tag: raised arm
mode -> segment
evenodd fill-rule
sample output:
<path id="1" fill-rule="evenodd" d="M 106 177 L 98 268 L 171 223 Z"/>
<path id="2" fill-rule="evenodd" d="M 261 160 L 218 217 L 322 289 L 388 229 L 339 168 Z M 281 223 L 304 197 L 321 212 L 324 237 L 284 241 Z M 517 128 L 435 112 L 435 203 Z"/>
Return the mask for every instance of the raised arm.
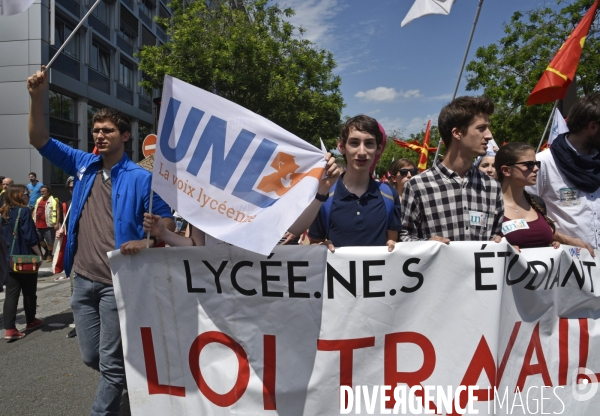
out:
<path id="1" fill-rule="evenodd" d="M 322 205 L 322 202 L 314 199 L 293 224 L 289 227 L 288 231 L 294 235 L 298 236 L 308 229 L 317 215 Z M 325 157 L 327 162 L 325 169 L 326 177 L 320 180 L 317 193 L 324 196 L 328 194 L 331 188 L 343 171 L 335 162 L 335 157 L 330 154 L 332 153 L 327 153 Z"/>
<path id="2" fill-rule="evenodd" d="M 27 79 L 27 88 L 31 98 L 30 103 L 29 122 L 28 126 L 29 132 L 29 143 L 37 149 L 42 148 L 50 139 L 44 114 L 44 100 L 48 87 L 47 73 L 41 72 L 46 68 L 42 65 L 42 70 L 39 70 Z"/>

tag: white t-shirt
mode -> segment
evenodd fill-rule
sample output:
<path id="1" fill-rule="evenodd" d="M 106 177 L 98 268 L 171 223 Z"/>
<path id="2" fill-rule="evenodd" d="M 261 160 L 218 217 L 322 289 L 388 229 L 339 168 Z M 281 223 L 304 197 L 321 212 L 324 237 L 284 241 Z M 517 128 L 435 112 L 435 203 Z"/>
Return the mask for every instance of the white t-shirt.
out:
<path id="1" fill-rule="evenodd" d="M 572 237 L 578 237 L 596 249 L 600 248 L 600 187 L 590 194 L 574 187 L 561 173 L 549 149 L 535 155 L 537 160 L 541 162 L 541 167 L 538 173 L 536 185 L 525 188 L 527 192 L 540 196 L 546 203 L 548 216 L 555 221 L 557 230 Z"/>

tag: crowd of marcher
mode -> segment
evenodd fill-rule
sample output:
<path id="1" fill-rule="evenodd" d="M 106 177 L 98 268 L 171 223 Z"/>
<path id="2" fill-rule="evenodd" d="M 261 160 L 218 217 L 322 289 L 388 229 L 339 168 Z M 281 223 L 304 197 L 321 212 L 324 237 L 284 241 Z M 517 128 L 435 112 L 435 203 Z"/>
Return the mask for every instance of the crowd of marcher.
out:
<path id="1" fill-rule="evenodd" d="M 325 244 L 331 251 L 343 246 L 387 246 L 389 251 L 401 249 L 406 242 L 429 240 L 451 245 L 453 241 L 501 241 L 502 236 L 517 248 L 558 246 L 562 243 L 587 248 L 593 254 L 600 242 L 600 155 L 600 92 L 581 98 L 572 108 L 568 117 L 569 133 L 559 136 L 549 151 L 538 154 L 526 143 L 510 143 L 488 153 L 488 142 L 492 139 L 489 118 L 494 112 L 494 104 L 487 97 L 458 97 L 441 109 L 438 122 L 441 138 L 446 147 L 446 155 L 429 169 L 419 174 L 414 163 L 406 159 L 397 160 L 391 166 L 387 183 L 374 180 L 371 169 L 383 149 L 384 131 L 375 119 L 361 115 L 349 119 L 341 131 L 337 149 L 345 159 L 345 169 L 338 165 L 334 156 L 327 153 L 325 175 L 319 182 L 315 198 L 290 228 L 282 240 L 283 244 L 297 241 L 297 237 L 307 232 L 311 244 Z M 49 161 L 71 175 L 66 185 L 72 193 L 72 201 L 63 204 L 52 196 L 51 188 L 40 183 L 32 171 L 28 186 L 14 185 L 10 178 L 3 178 L 0 199 L 3 232 L 0 236 L 0 248 L 7 259 L 12 254 L 41 256 L 51 261 L 55 236 L 67 236 L 63 268 L 72 281 L 72 307 L 83 362 L 101 373 L 101 377 L 92 410 L 93 415 L 118 414 L 125 376 L 119 322 L 107 252 L 119 248 L 123 254 L 134 254 L 146 248 L 145 232 L 151 233 L 150 247 L 163 242 L 171 246 L 199 246 L 221 243 L 190 224 L 188 233 L 183 233 L 184 220 L 172 211 L 158 195 L 154 194 L 149 215 L 151 174 L 131 161 L 125 152 L 125 145 L 131 134 L 130 122 L 124 114 L 112 109 L 100 109 L 92 118 L 92 133 L 99 155 L 74 149 L 49 137 L 44 117 L 44 99 L 48 86 L 46 75 L 39 71 L 26 81 L 31 99 L 29 126 L 30 143 Z M 37 273 L 19 273 L 11 269 L 6 282 L 7 294 L 4 305 L 5 339 L 15 340 L 26 335 L 15 328 L 16 304 L 22 291 L 28 331 L 43 325 L 35 310 Z M 65 228 L 61 228 L 61 219 L 70 211 Z"/>

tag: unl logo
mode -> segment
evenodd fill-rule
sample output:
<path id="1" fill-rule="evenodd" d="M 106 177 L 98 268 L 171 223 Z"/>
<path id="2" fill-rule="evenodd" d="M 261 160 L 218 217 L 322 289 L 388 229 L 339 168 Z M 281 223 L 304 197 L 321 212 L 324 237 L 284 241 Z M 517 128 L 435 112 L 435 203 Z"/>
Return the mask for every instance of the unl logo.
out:
<path id="1" fill-rule="evenodd" d="M 239 134 L 227 155 L 225 157 L 225 138 L 227 125 L 226 121 L 212 115 L 199 139 L 186 170 L 196 177 L 212 147 L 210 184 L 222 190 L 226 187 L 256 135 L 244 129 Z M 234 188 L 231 194 L 263 209 L 277 202 L 275 199 L 258 192 L 253 189 L 276 150 L 277 144 L 267 139 L 263 138 Z M 187 153 L 196 130 L 205 113 L 197 108 L 191 107 L 180 135 L 174 148 L 169 145 L 169 139 L 172 133 L 176 116 L 181 102 L 171 97 L 169 101 L 159 140 L 160 149 L 165 159 L 173 163 L 181 161 Z M 256 188 L 263 192 L 274 192 L 280 197 L 305 177 L 321 178 L 323 168 L 317 168 L 305 173 L 295 173 L 299 167 L 295 162 L 294 156 L 279 151 L 275 156 L 271 165 L 277 171 L 263 177 Z"/>

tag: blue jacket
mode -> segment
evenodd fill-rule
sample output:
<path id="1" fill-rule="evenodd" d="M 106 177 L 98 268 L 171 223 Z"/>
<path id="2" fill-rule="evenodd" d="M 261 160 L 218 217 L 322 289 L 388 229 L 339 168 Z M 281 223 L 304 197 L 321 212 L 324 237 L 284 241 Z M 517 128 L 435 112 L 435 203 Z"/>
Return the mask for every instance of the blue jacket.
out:
<path id="1" fill-rule="evenodd" d="M 143 226 L 143 214 L 148 211 L 152 174 L 131 161 L 125 152 L 122 159 L 111 169 L 112 193 L 112 209 L 114 225 L 115 243 L 116 250 L 124 243 L 133 240 L 139 240 L 144 237 Z M 102 168 L 101 156 L 74 149 L 52 138 L 46 145 L 39 149 L 40 154 L 68 174 L 75 177 L 72 203 L 67 234 L 67 246 L 64 260 L 65 272 L 69 274 L 72 266 L 78 235 L 78 223 L 85 203 L 93 185 L 97 171 Z M 169 206 L 155 193 L 153 197 L 153 213 L 165 217 L 172 218 Z M 93 236 L 82 236 L 82 238 L 93 238 Z"/>

